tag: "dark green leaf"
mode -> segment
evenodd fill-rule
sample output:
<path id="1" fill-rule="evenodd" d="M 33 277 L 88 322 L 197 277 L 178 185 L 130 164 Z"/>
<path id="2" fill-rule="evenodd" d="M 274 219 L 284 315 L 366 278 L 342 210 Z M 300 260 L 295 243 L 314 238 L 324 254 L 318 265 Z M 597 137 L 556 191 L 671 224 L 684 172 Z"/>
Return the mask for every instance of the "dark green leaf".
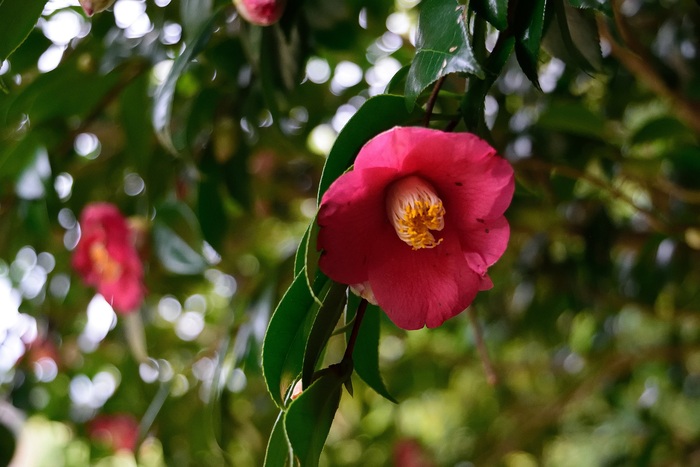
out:
<path id="1" fill-rule="evenodd" d="M 174 62 L 165 80 L 158 87 L 155 92 L 152 115 L 152 122 L 158 138 L 164 147 L 174 154 L 178 153 L 173 141 L 170 129 L 170 124 L 173 100 L 177 82 L 189 64 L 200 52 L 208 42 L 214 29 L 217 18 L 222 9 L 218 8 L 207 21 L 202 24 L 192 42 L 188 44 L 183 52 Z"/>
<path id="2" fill-rule="evenodd" d="M 647 122 L 639 129 L 633 135 L 630 140 L 631 144 L 640 144 L 654 141 L 664 139 L 689 142 L 693 140 L 693 133 L 685 126 L 676 119 L 671 117 L 661 117 Z"/>
<path id="3" fill-rule="evenodd" d="M 158 207 L 153 229 L 156 254 L 165 268 L 172 273 L 189 275 L 201 273 L 207 266 L 207 262 L 200 252 L 202 247 L 202 238 L 197 219 L 193 212 L 183 203 L 168 203 Z"/>
<path id="4" fill-rule="evenodd" d="M 0 63 L 9 57 L 16 48 L 25 40 L 36 24 L 43 10 L 46 0 L 5 0 L 0 3 Z"/>
<path id="5" fill-rule="evenodd" d="M 421 109 L 407 110 L 403 97 L 391 95 L 379 95 L 368 99 L 346 124 L 338 136 L 329 155 L 325 164 L 319 185 L 318 199 L 319 203 L 323 195 L 333 181 L 337 178 L 351 166 L 357 154 L 363 145 L 370 139 L 380 133 L 398 125 L 406 125 L 420 121 L 422 113 Z"/>
<path id="6" fill-rule="evenodd" d="M 319 231 L 319 225 L 315 216 L 310 225 L 310 229 L 308 239 L 306 244 L 304 261 L 307 284 L 310 288 L 313 282 L 313 278 L 315 278 L 318 271 L 318 264 L 320 256 L 320 252 L 317 248 L 317 239 Z"/>
<path id="7" fill-rule="evenodd" d="M 481 16 L 493 26 L 502 31 L 506 29 L 508 25 L 508 0 L 472 0 L 470 3 L 471 8 L 473 8 L 476 13 Z"/>
<path id="8" fill-rule="evenodd" d="M 268 390 L 279 407 L 283 407 L 285 395 L 291 384 L 301 371 L 305 347 L 313 316 L 312 310 L 319 305 L 314 300 L 312 292 L 307 285 L 304 271 L 301 270 L 285 293 L 272 316 L 264 339 L 262 355 L 262 368 Z M 316 292 L 320 291 L 327 282 L 326 276 L 319 276 L 314 284 L 314 288 Z"/>
<path id="9" fill-rule="evenodd" d="M 547 50 L 554 55 L 562 59 L 569 64 L 589 72 L 599 70 L 602 65 L 602 57 L 598 32 L 594 18 L 582 11 L 577 10 L 565 4 L 565 0 L 552 0 L 557 21 L 552 24 L 544 40 Z"/>
<path id="10" fill-rule="evenodd" d="M 181 0 L 180 5 L 180 16 L 182 19 L 182 25 L 184 30 L 186 42 L 189 43 L 196 40 L 197 34 L 202 26 L 211 16 L 213 5 L 213 0 Z"/>
<path id="11" fill-rule="evenodd" d="M 530 81 L 539 89 L 538 73 L 537 72 L 540 47 L 543 34 L 545 19 L 546 0 L 535 0 L 531 1 L 518 3 L 516 18 L 516 39 L 515 50 L 517 59 L 522 69 Z"/>
<path id="12" fill-rule="evenodd" d="M 353 359 L 354 369 L 358 376 L 370 387 L 381 396 L 392 402 L 397 403 L 396 399 L 390 394 L 381 376 L 379 368 L 379 355 L 380 323 L 382 311 L 376 305 L 368 304 L 365 314 L 361 323 L 353 353 Z M 350 293 L 348 303 L 349 317 L 353 316 L 360 302 L 360 298 L 354 294 Z"/>
<path id="13" fill-rule="evenodd" d="M 284 467 L 292 465 L 292 450 L 286 435 L 284 419 L 285 412 L 281 411 L 278 416 L 273 427 L 268 443 L 265 456 L 264 467 Z"/>
<path id="14" fill-rule="evenodd" d="M 424 0 L 421 5 L 416 43 L 416 55 L 411 65 L 406 82 L 405 94 L 407 108 L 412 109 L 421 92 L 440 78 L 451 73 L 467 73 L 483 77 L 483 73 L 480 66 L 475 57 L 469 41 L 463 6 L 455 0 Z"/>
<path id="15" fill-rule="evenodd" d="M 348 376 L 338 371 L 329 371 L 325 373 L 308 388 L 302 392 L 300 396 L 292 402 L 285 416 L 285 426 L 288 438 L 293 450 L 301 465 L 305 467 L 318 467 L 319 458 L 329 432 L 334 417 L 339 405 L 343 383 Z M 336 370 L 332 366 L 330 370 Z"/>
<path id="16" fill-rule="evenodd" d="M 592 112 L 580 104 L 570 103 L 553 103 L 546 109 L 540 117 L 537 123 L 541 128 L 600 139 L 604 138 L 604 131 L 605 121 L 603 117 Z"/>
<path id="17" fill-rule="evenodd" d="M 303 386 L 307 387 L 311 381 L 314 372 L 319 359 L 345 307 L 347 286 L 333 281 L 327 293 L 322 299 L 323 305 L 319 308 L 306 344 L 302 370 L 302 378 Z"/>
<path id="18" fill-rule="evenodd" d="M 220 249 L 223 240 L 228 226 L 226 213 L 224 208 L 222 191 L 223 185 L 221 182 L 221 171 L 212 154 L 209 151 L 204 157 L 200 166 L 201 176 L 198 187 L 197 206 L 197 212 L 204 239 L 216 249 Z"/>
<path id="19" fill-rule="evenodd" d="M 152 151 L 153 141 L 148 113 L 144 111 L 144 103 L 149 102 L 149 78 L 148 74 L 143 74 L 126 87 L 120 97 L 121 124 L 124 130 L 126 138 L 126 151 L 134 166 L 143 171 L 148 165 Z"/>
<path id="20" fill-rule="evenodd" d="M 311 229 L 313 228 L 311 223 L 306 230 L 302 238 L 295 254 L 294 271 L 295 276 L 300 273 L 303 269 L 305 265 L 305 260 L 306 258 L 308 241 Z"/>

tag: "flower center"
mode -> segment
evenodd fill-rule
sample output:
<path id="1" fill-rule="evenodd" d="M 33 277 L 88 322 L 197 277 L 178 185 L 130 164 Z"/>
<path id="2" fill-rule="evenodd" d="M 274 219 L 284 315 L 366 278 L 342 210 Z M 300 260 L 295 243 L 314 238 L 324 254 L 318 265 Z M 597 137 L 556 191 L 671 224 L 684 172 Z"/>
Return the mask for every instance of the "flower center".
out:
<path id="1" fill-rule="evenodd" d="M 100 277 L 103 282 L 111 282 L 115 281 L 120 277 L 122 270 L 121 265 L 110 256 L 104 244 L 100 242 L 96 242 L 90 245 L 89 254 L 94 269 Z"/>
<path id="2" fill-rule="evenodd" d="M 416 250 L 423 248 L 434 248 L 442 242 L 442 238 L 436 240 L 431 231 L 441 231 L 444 227 L 444 220 L 445 210 L 442 202 L 431 185 L 417 176 L 410 176 L 394 182 L 390 187 L 386 199 L 386 208 L 388 216 L 399 238 Z"/>

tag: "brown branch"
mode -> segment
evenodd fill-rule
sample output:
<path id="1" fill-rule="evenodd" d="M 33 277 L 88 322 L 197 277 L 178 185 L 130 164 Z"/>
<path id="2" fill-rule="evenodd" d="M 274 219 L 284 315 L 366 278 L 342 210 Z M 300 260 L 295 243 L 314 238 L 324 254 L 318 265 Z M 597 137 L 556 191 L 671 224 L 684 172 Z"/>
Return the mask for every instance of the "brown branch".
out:
<path id="1" fill-rule="evenodd" d="M 426 104 L 426 112 L 424 120 L 424 126 L 427 127 L 429 126 L 433 110 L 440 90 L 447 76 L 441 76 L 437 81 Z"/>
<path id="2" fill-rule="evenodd" d="M 488 351 L 484 343 L 482 329 L 480 323 L 479 323 L 473 306 L 470 306 L 467 311 L 468 316 L 474 332 L 475 344 L 483 366 L 487 381 L 491 386 L 495 386 L 499 381 L 498 376 L 490 359 Z"/>
<path id="3" fill-rule="evenodd" d="M 670 101 L 672 109 L 681 120 L 693 130 L 700 133 L 700 104 L 692 102 L 680 92 L 668 86 L 658 72 L 644 56 L 646 54 L 632 33 L 619 10 L 619 1 L 612 2 L 615 19 L 620 34 L 627 43 L 626 45 L 621 44 L 615 40 L 604 18 L 597 16 L 597 23 L 600 36 L 610 44 L 611 53 L 637 80 L 645 85 L 654 93 Z"/>

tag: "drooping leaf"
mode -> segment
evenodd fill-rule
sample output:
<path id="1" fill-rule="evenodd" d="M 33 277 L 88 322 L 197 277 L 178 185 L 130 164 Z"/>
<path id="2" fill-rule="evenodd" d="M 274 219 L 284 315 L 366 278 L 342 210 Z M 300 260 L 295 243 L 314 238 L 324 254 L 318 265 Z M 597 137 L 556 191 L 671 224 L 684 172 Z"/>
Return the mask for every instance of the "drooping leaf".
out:
<path id="1" fill-rule="evenodd" d="M 305 247 L 304 261 L 307 284 L 310 288 L 318 270 L 318 264 L 320 256 L 320 252 L 317 248 L 317 239 L 320 227 L 315 216 L 310 225 L 308 238 Z"/>
<path id="2" fill-rule="evenodd" d="M 294 268 L 294 272 L 295 276 L 300 273 L 303 269 L 305 265 L 305 261 L 309 236 L 312 228 L 311 223 L 307 228 L 302 238 L 298 247 L 295 255 Z"/>
<path id="3" fill-rule="evenodd" d="M 533 0 L 531 1 L 518 3 L 515 25 L 516 31 L 516 38 L 515 51 L 518 62 L 523 71 L 531 82 L 539 89 L 538 71 L 538 62 L 541 43 L 543 35 L 545 20 L 545 13 L 547 0 Z"/>
<path id="4" fill-rule="evenodd" d="M 338 371 L 337 367 L 332 367 L 325 373 L 291 403 L 284 420 L 287 435 L 295 456 L 303 467 L 318 467 L 319 458 L 329 432 L 333 419 L 338 408 L 342 391 L 342 385 L 349 375 L 342 371 Z"/>
<path id="5" fill-rule="evenodd" d="M 180 16 L 182 19 L 182 24 L 187 42 L 191 42 L 196 39 L 197 35 L 202 25 L 211 17 L 213 5 L 213 0 L 181 0 L 180 5 Z"/>
<path id="6" fill-rule="evenodd" d="M 267 387 L 273 399 L 279 407 L 283 408 L 285 394 L 289 386 L 301 371 L 305 346 L 310 331 L 313 307 L 319 307 L 314 300 L 312 292 L 307 285 L 304 272 L 300 271 L 297 275 L 279 303 L 272 316 L 265 335 L 262 354 L 262 368 Z M 319 293 L 328 280 L 325 276 L 319 275 L 314 284 L 314 293 Z"/>
<path id="7" fill-rule="evenodd" d="M 220 248 L 228 226 L 227 218 L 223 202 L 224 197 L 222 194 L 221 171 L 211 152 L 207 152 L 204 157 L 200 165 L 201 177 L 198 185 L 197 208 L 197 213 L 204 239 L 216 249 Z"/>
<path id="8" fill-rule="evenodd" d="M 405 125 L 420 121 L 423 110 L 417 109 L 410 111 L 406 109 L 404 98 L 400 96 L 388 95 L 378 95 L 367 100 L 349 120 L 338 136 L 325 163 L 319 184 L 318 200 L 319 204 L 323 195 L 333 181 L 352 165 L 355 157 L 363 145 L 374 136 L 397 125 Z"/>
<path id="9" fill-rule="evenodd" d="M 564 0 L 552 0 L 556 21 L 552 23 L 544 39 L 543 43 L 549 52 L 571 65 L 588 72 L 592 72 L 601 68 L 602 64 L 602 56 L 598 32 L 593 16 L 567 5 Z"/>
<path id="10" fill-rule="evenodd" d="M 172 273 L 188 275 L 201 273 L 207 267 L 208 263 L 201 253 L 202 243 L 202 237 L 196 216 L 185 203 L 167 203 L 158 207 L 156 217 L 154 221 L 153 232 L 156 254 L 164 267 Z"/>
<path id="11" fill-rule="evenodd" d="M 274 424 L 267 446 L 264 462 L 264 467 L 284 467 L 292 465 L 292 450 L 286 434 L 284 419 L 285 412 L 281 410 Z"/>
<path id="12" fill-rule="evenodd" d="M 590 137 L 600 139 L 604 138 L 605 119 L 601 116 L 594 113 L 580 104 L 559 102 L 551 104 L 542 114 L 538 120 L 538 126 L 550 130 Z"/>
<path id="13" fill-rule="evenodd" d="M 383 397 L 392 402 L 397 403 L 396 399 L 390 394 L 381 376 L 379 365 L 379 349 L 380 331 L 381 309 L 374 305 L 368 304 L 358 333 L 353 355 L 354 370 L 363 381 L 376 392 Z M 348 319 L 352 319 L 361 299 L 351 292 L 348 299 Z"/>
<path id="14" fill-rule="evenodd" d="M 14 51 L 26 38 L 32 30 L 40 17 L 47 0 L 3 0 L 0 4 L 0 63 L 9 57 Z"/>
<path id="15" fill-rule="evenodd" d="M 319 359 L 345 307 L 347 285 L 333 282 L 330 287 L 327 293 L 322 299 L 323 305 L 319 308 L 306 344 L 302 370 L 302 381 L 305 388 L 310 384 L 315 369 Z"/>
<path id="16" fill-rule="evenodd" d="M 483 72 L 474 55 L 469 39 L 463 6 L 455 0 L 425 0 L 421 5 L 416 43 L 416 55 L 411 65 L 406 81 L 405 95 L 407 108 L 412 109 L 421 92 L 440 78 L 451 73 L 469 73 L 483 78 Z"/>
<path id="17" fill-rule="evenodd" d="M 208 42 L 214 29 L 219 14 L 223 8 L 218 8 L 201 26 L 191 42 L 187 44 L 181 55 L 176 58 L 166 78 L 157 88 L 154 97 L 153 109 L 151 117 L 154 129 L 159 140 L 164 147 L 175 155 L 179 150 L 174 145 L 171 133 L 170 126 L 172 107 L 177 81 L 190 63 L 202 50 Z"/>
<path id="18" fill-rule="evenodd" d="M 497 29 L 502 31 L 506 29 L 508 25 L 508 0 L 472 0 L 470 3 L 471 8 Z"/>

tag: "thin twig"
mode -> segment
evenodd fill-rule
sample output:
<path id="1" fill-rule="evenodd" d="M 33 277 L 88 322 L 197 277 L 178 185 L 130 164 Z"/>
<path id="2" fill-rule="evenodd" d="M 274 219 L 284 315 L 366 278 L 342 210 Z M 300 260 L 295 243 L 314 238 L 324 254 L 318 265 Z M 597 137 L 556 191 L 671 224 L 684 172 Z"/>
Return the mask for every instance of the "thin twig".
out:
<path id="1" fill-rule="evenodd" d="M 442 77 L 438 79 L 426 104 L 426 112 L 424 120 L 424 126 L 427 127 L 429 126 L 433 110 L 440 90 L 445 80 L 446 76 L 442 76 Z"/>
<path id="2" fill-rule="evenodd" d="M 486 376 L 487 382 L 492 386 L 498 385 L 498 377 L 489 356 L 488 351 L 483 340 L 482 329 L 473 307 L 469 307 L 467 313 L 474 331 L 475 342 Z"/>
<path id="3" fill-rule="evenodd" d="M 362 299 L 358 307 L 356 315 L 354 319 L 354 323 L 344 356 L 343 357 L 342 361 L 347 361 L 352 359 L 352 355 L 361 323 L 365 313 L 368 303 L 366 299 Z"/>

